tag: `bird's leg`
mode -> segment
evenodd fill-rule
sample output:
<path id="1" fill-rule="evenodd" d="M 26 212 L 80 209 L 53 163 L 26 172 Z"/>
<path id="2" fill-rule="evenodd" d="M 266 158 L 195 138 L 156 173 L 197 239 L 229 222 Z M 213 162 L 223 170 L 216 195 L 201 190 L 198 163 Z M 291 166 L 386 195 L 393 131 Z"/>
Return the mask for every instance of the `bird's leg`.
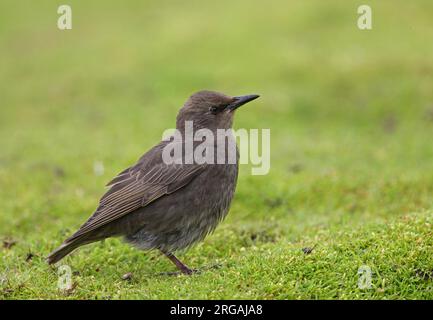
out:
<path id="1" fill-rule="evenodd" d="M 162 251 L 167 258 L 171 260 L 182 273 L 187 275 L 191 275 L 193 272 L 193 270 L 189 268 L 178 259 L 171 253 L 167 253 L 163 251 Z"/>

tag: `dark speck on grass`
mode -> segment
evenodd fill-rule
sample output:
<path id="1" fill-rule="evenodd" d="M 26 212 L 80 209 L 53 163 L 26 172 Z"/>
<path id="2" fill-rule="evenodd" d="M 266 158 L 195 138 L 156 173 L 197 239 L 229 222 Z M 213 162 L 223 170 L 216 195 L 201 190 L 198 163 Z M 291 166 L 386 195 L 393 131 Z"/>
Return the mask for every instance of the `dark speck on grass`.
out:
<path id="1" fill-rule="evenodd" d="M 383 124 L 383 128 L 386 133 L 394 133 L 396 129 L 397 125 L 397 121 L 395 116 L 393 115 L 389 115 L 384 119 Z"/>
<path id="2" fill-rule="evenodd" d="M 312 253 L 315 247 L 315 246 L 311 247 L 306 247 L 302 248 L 303 253 L 307 255 Z"/>
<path id="3" fill-rule="evenodd" d="M 53 173 L 56 177 L 61 178 L 65 177 L 65 172 L 63 168 L 58 166 L 55 166 L 53 169 Z"/>
<path id="4" fill-rule="evenodd" d="M 25 261 L 28 262 L 32 260 L 34 256 L 34 254 L 30 252 L 26 255 L 26 257 Z"/>
<path id="5" fill-rule="evenodd" d="M 2 244 L 3 248 L 8 249 L 10 249 L 18 242 L 10 238 L 5 238 L 7 239 L 3 239 Z"/>
<path id="6" fill-rule="evenodd" d="M 265 199 L 265 203 L 268 207 L 272 209 L 275 208 L 282 206 L 284 203 L 284 199 L 283 199 L 279 197 L 275 198 L 269 198 Z"/>
<path id="7" fill-rule="evenodd" d="M 302 164 L 298 163 L 296 163 L 291 165 L 290 165 L 288 169 L 289 172 L 296 174 L 300 172 L 304 169 Z"/>
<path id="8" fill-rule="evenodd" d="M 433 280 L 433 270 L 427 271 L 419 269 L 415 270 L 415 275 L 420 278 L 427 281 L 429 280 Z"/>
<path id="9" fill-rule="evenodd" d="M 66 296 L 68 296 L 72 294 L 76 288 L 78 284 L 79 283 L 73 282 L 75 283 L 72 283 L 71 287 L 64 290 L 61 292 Z"/>
<path id="10" fill-rule="evenodd" d="M 127 273 L 122 276 L 122 280 L 126 281 L 127 279 L 128 281 L 132 280 L 132 274 L 133 273 L 129 272 Z"/>
<path id="11" fill-rule="evenodd" d="M 242 232 L 241 236 L 248 241 L 248 237 L 250 240 L 256 244 L 261 243 L 275 243 L 277 240 L 279 236 L 278 231 L 274 230 L 268 230 L 264 229 L 266 230 L 250 231 L 251 232 L 246 231 Z M 246 246 L 249 243 L 245 243 Z"/>
<path id="12" fill-rule="evenodd" d="M 6 288 L 2 290 L 2 292 L 6 297 L 10 295 L 14 292 L 14 290 L 10 288 Z"/>

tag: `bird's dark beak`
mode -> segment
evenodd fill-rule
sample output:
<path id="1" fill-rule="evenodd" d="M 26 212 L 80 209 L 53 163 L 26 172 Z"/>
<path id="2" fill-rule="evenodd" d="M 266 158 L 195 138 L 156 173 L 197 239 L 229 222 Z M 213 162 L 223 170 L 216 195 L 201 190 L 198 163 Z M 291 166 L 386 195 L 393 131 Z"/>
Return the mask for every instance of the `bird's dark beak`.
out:
<path id="1" fill-rule="evenodd" d="M 252 94 L 254 95 L 249 95 L 233 97 L 233 102 L 229 104 L 226 108 L 231 112 L 235 110 L 241 106 L 249 102 L 258 98 L 260 96 L 258 95 Z"/>

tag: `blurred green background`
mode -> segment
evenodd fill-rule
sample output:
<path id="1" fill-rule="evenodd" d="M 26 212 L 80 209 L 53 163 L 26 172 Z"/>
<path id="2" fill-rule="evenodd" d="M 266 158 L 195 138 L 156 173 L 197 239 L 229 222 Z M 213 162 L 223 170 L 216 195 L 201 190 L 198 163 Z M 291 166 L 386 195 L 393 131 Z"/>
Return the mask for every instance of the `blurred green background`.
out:
<path id="1" fill-rule="evenodd" d="M 0 185 L 0 298 L 166 298 L 173 299 L 196 298 L 376 298 L 433 298 L 432 216 L 433 172 L 433 3 L 429 1 L 214 1 L 0 1 Z M 85 247 L 65 260 L 74 271 L 75 288 L 65 293 L 58 290 L 56 270 L 45 265 L 44 257 L 91 214 L 110 179 L 160 140 L 163 130 L 174 127 L 176 113 L 190 94 L 205 88 L 233 95 L 259 93 L 261 98 L 237 113 L 235 128 L 271 128 L 271 172 L 265 176 L 251 176 L 248 165 L 241 168 L 236 195 L 228 218 L 211 237 L 181 257 L 194 268 L 220 262 L 221 269 L 207 271 L 191 278 L 158 276 L 173 267 L 156 253 L 143 254 L 114 239 Z M 57 28 L 57 7 L 62 4 L 71 4 L 73 29 L 62 31 Z M 357 8 L 366 3 L 373 9 L 373 30 L 359 30 Z M 364 290 L 357 287 L 359 266 L 366 264 L 373 268 L 372 288 Z M 103 162 L 106 171 L 100 176 L 94 174 L 94 162 Z M 122 281 L 121 274 L 133 272 L 132 281 Z M 315 247 L 309 255 L 302 252 L 305 247 Z"/>

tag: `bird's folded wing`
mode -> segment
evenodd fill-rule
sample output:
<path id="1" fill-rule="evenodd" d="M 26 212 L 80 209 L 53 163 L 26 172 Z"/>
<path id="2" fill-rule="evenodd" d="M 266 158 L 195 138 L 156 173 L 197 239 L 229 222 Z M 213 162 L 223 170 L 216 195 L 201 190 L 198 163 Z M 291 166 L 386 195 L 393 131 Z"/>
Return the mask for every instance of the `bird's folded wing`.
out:
<path id="1" fill-rule="evenodd" d="M 144 167 L 139 164 L 122 172 L 107 185 L 112 186 L 105 195 L 100 200 L 99 206 L 93 215 L 89 219 L 74 235 L 67 240 L 68 242 L 80 237 L 131 212 L 147 205 L 160 197 L 173 192 L 186 185 L 202 172 L 205 165 L 188 164 L 175 164 L 167 165 L 163 163 L 153 165 L 150 169 L 148 165 Z"/>

